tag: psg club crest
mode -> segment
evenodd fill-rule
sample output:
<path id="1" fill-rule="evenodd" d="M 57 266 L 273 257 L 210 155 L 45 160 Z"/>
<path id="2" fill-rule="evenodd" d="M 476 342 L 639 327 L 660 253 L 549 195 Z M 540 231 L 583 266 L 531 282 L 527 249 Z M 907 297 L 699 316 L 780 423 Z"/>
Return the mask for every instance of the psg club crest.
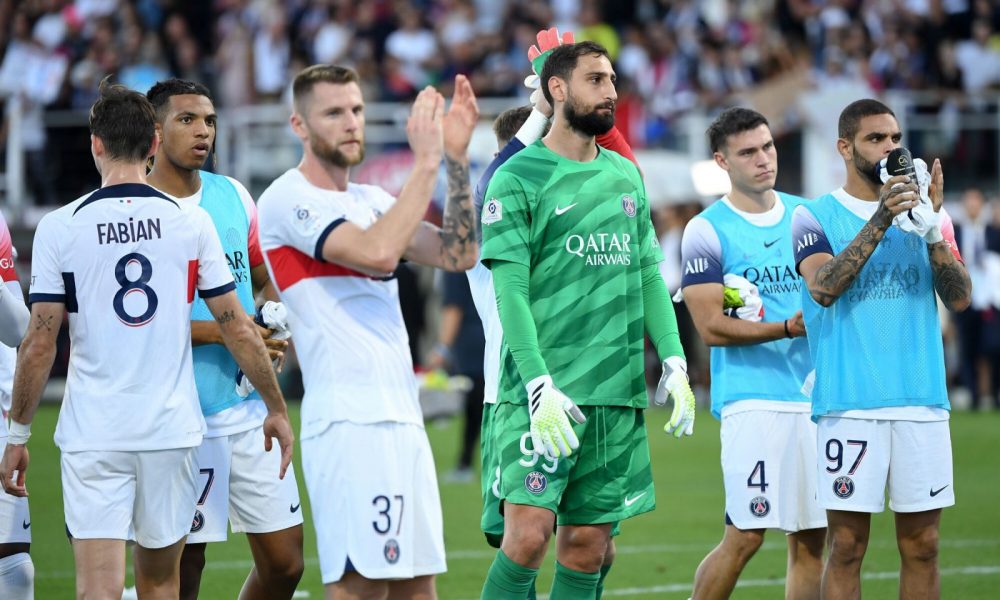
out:
<path id="1" fill-rule="evenodd" d="M 395 564 L 398 562 L 400 555 L 400 549 L 396 540 L 391 538 L 386 541 L 383 551 L 385 560 L 390 564 Z"/>
<path id="2" fill-rule="evenodd" d="M 846 476 L 837 477 L 833 484 L 833 490 L 836 496 L 842 499 L 846 499 L 852 496 L 855 489 L 855 485 L 851 478 Z"/>
<path id="3" fill-rule="evenodd" d="M 205 523 L 205 519 L 201 511 L 196 509 L 194 515 L 190 532 L 195 533 L 199 531 L 203 528 Z"/>
<path id="4" fill-rule="evenodd" d="M 491 198 L 483 207 L 481 218 L 481 222 L 487 225 L 502 220 L 502 203 L 495 198 Z"/>
<path id="5" fill-rule="evenodd" d="M 762 518 L 768 515 L 770 511 L 770 505 L 768 500 L 763 496 L 755 496 L 750 502 L 749 507 L 752 515 L 758 518 Z"/>
<path id="6" fill-rule="evenodd" d="M 622 196 L 622 207 L 624 212 L 628 217 L 632 218 L 636 216 L 636 205 L 635 201 L 631 195 L 626 194 Z"/>
<path id="7" fill-rule="evenodd" d="M 547 479 L 545 475 L 538 471 L 532 471 L 526 476 L 524 484 L 527 490 L 534 495 L 539 495 L 543 493 L 547 487 Z"/>

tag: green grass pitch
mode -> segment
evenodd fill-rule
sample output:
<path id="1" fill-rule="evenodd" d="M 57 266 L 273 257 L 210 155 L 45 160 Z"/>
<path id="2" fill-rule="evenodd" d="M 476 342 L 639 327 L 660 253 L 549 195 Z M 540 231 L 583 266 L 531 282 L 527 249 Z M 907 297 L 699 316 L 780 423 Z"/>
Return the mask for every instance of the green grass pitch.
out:
<path id="1" fill-rule="evenodd" d="M 719 454 L 718 423 L 706 412 L 699 413 L 695 437 L 677 441 L 659 431 L 667 413 L 659 410 L 648 413 L 658 509 L 626 523 L 618 542 L 618 557 L 607 581 L 605 598 L 687 598 L 695 567 L 721 536 L 723 503 Z M 996 598 L 1000 583 L 1000 521 L 996 515 L 1000 496 L 1000 413 L 954 413 L 952 420 L 957 506 L 944 512 L 941 535 L 942 598 Z M 72 552 L 65 538 L 58 454 L 51 440 L 58 408 L 45 405 L 35 419 L 28 484 L 34 537 L 32 552 L 36 568 L 36 598 L 43 599 L 73 598 L 74 586 Z M 441 484 L 449 571 L 438 579 L 439 597 L 445 600 L 476 599 L 494 552 L 485 543 L 478 529 L 480 505 L 477 484 Z M 897 598 L 898 561 L 890 512 L 873 517 L 872 540 L 863 568 L 865 598 Z M 235 598 L 250 565 L 249 550 L 242 535 L 232 535 L 227 543 L 210 544 L 201 597 L 209 599 Z M 745 570 L 734 599 L 767 599 L 783 597 L 782 580 L 785 568 L 785 544 L 781 532 L 770 532 L 763 548 Z M 427 424 L 440 474 L 451 468 L 457 454 L 459 420 Z M 306 569 L 296 597 L 322 599 L 314 534 L 309 519 L 310 507 L 300 478 L 306 521 Z M 546 592 L 551 584 L 552 551 L 539 577 L 539 592 Z M 297 428 L 298 404 L 292 404 L 292 416 Z"/>

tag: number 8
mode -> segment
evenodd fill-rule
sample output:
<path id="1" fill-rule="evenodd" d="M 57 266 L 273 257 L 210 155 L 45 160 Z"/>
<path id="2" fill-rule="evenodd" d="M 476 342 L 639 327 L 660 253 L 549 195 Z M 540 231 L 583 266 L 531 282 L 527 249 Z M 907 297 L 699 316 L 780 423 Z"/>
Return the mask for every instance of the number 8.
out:
<path id="1" fill-rule="evenodd" d="M 152 265 L 144 255 L 137 253 L 129 253 L 121 258 L 115 266 L 115 278 L 121 287 L 114 296 L 113 305 L 115 313 L 122 322 L 131 327 L 137 327 L 145 325 L 154 318 L 158 303 L 158 299 L 154 290 L 145 284 L 152 278 Z M 124 304 L 125 297 L 134 292 L 138 292 L 146 296 L 147 304 L 146 311 L 137 316 L 130 315 L 126 310 Z M 141 270 L 137 280 L 129 280 L 126 271 L 128 265 L 134 262 L 139 265 Z"/>

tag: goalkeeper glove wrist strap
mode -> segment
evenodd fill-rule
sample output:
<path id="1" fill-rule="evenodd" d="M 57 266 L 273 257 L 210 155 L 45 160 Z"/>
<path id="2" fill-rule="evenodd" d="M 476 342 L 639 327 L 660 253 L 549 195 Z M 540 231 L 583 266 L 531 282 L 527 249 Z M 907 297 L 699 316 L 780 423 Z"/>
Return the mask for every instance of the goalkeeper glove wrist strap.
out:
<path id="1" fill-rule="evenodd" d="M 529 146 L 540 138 L 549 120 L 543 113 L 538 110 L 533 108 L 527 119 L 514 136 L 526 146 Z"/>

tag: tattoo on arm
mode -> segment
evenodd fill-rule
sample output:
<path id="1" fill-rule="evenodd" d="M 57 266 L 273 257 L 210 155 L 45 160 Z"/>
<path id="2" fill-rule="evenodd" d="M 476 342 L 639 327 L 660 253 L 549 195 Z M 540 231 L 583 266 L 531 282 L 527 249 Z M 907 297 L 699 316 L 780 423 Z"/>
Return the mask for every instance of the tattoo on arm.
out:
<path id="1" fill-rule="evenodd" d="M 881 223 L 878 212 L 875 217 L 865 224 L 849 245 L 837 255 L 822 266 L 816 273 L 814 280 L 814 287 L 811 291 L 814 298 L 823 304 L 828 305 L 838 298 L 850 287 L 884 236 L 888 224 L 883 227 L 873 223 Z"/>
<path id="2" fill-rule="evenodd" d="M 966 269 L 952 254 L 947 242 L 933 243 L 929 248 L 930 260 L 935 290 L 949 309 L 958 304 L 962 304 L 970 298 L 972 285 L 970 277 Z"/>
<path id="3" fill-rule="evenodd" d="M 451 159 L 446 156 L 445 161 L 448 180 L 448 193 L 440 233 L 442 259 L 446 268 L 457 269 L 458 265 L 471 249 L 475 239 L 475 223 L 468 164 Z"/>
<path id="4" fill-rule="evenodd" d="M 236 314 L 232 311 L 227 310 L 217 317 L 217 322 L 221 325 L 228 323 L 236 319 Z"/>
<path id="5" fill-rule="evenodd" d="M 36 315 L 36 320 L 35 331 L 43 329 L 47 331 L 51 331 L 52 329 L 51 324 L 52 326 L 53 316 L 51 315 L 45 316 L 38 314 L 40 315 Z"/>

